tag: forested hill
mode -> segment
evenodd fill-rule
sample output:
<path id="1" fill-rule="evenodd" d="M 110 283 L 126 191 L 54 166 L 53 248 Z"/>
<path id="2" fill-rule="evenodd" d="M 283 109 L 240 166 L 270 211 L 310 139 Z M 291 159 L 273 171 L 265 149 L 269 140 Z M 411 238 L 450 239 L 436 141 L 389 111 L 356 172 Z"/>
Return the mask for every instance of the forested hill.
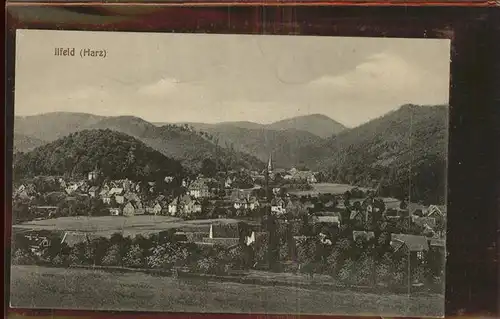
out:
<path id="1" fill-rule="evenodd" d="M 47 142 L 34 137 L 29 136 L 21 134 L 14 133 L 13 138 L 13 146 L 14 152 L 24 152 L 29 151 L 33 149 L 42 145 L 46 144 Z"/>
<path id="2" fill-rule="evenodd" d="M 282 168 L 291 168 L 302 163 L 298 159 L 298 150 L 305 145 L 316 144 L 320 143 L 323 139 L 309 132 L 290 129 L 286 130 L 253 129 L 243 128 L 227 125 L 220 125 L 214 129 L 207 129 L 207 133 L 217 138 L 220 144 L 224 146 L 228 149 L 233 149 L 241 153 L 253 155 L 262 161 L 267 162 L 271 153 L 275 166 Z"/>
<path id="3" fill-rule="evenodd" d="M 397 110 L 357 127 L 343 132 L 322 143 L 305 147 L 300 152 L 303 161 L 322 172 L 328 180 L 365 186 L 379 187 L 381 193 L 398 197 L 410 195 L 413 200 L 420 200 L 443 204 L 445 196 L 446 166 L 448 134 L 448 107 L 443 105 L 439 106 L 428 106 L 404 105 Z"/>
<path id="4" fill-rule="evenodd" d="M 79 131 L 93 129 L 109 129 L 129 135 L 138 139 L 164 155 L 179 161 L 188 169 L 195 171 L 200 168 L 203 161 L 208 158 L 218 162 L 223 167 L 234 169 L 244 167 L 257 169 L 264 167 L 264 163 L 252 155 L 240 153 L 233 149 L 229 150 L 222 147 L 218 147 L 202 132 L 196 131 L 191 127 L 183 125 L 166 125 L 162 127 L 158 127 L 138 117 L 130 116 L 105 117 L 82 113 L 55 112 L 44 114 L 15 118 L 15 135 L 22 135 L 37 140 L 42 140 L 46 143 Z M 30 149 L 24 148 L 24 144 L 14 141 L 15 150 L 25 151 Z"/>
<path id="5" fill-rule="evenodd" d="M 26 153 L 18 153 L 14 163 L 14 178 L 32 177 L 37 175 L 84 176 L 98 166 L 104 177 L 115 179 L 124 178 L 131 178 L 141 180 L 155 180 L 170 175 L 178 176 L 184 173 L 180 163 L 147 146 L 142 142 L 131 136 L 111 130 L 95 129 L 97 130 L 86 130 L 74 133 Z"/>
<path id="6" fill-rule="evenodd" d="M 252 155 L 241 153 L 236 150 L 216 146 L 211 139 L 202 132 L 197 131 L 191 127 L 186 125 L 167 125 L 158 127 L 140 118 L 129 116 L 121 116 L 107 118 L 92 126 L 95 128 L 107 128 L 133 136 L 137 138 L 156 150 L 167 156 L 179 161 L 188 169 L 192 171 L 197 171 L 205 159 L 209 159 L 215 162 L 218 162 L 221 169 L 253 168 L 256 169 L 264 167 L 264 163 Z"/>

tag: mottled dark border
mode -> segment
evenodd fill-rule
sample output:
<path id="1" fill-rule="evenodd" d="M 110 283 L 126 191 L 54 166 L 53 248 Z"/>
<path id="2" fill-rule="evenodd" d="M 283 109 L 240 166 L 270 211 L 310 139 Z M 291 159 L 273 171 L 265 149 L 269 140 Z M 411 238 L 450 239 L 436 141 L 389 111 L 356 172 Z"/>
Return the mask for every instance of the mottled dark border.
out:
<path id="1" fill-rule="evenodd" d="M 174 5 L 146 6 L 83 5 L 79 6 L 49 5 L 39 6 L 20 4 L 8 6 L 6 36 L 7 49 L 6 76 L 6 149 L 11 151 L 14 95 L 15 28 L 82 30 L 182 32 L 254 34 L 298 34 L 302 35 L 434 38 L 452 38 L 452 48 L 448 182 L 448 208 L 449 212 L 447 246 L 448 252 L 446 291 L 446 317 L 460 315 L 498 317 L 499 281 L 498 255 L 500 196 L 500 163 L 498 153 L 500 124 L 498 118 L 500 105 L 500 14 L 498 9 L 437 7 L 409 7 L 285 6 L 238 6 L 224 5 L 205 7 L 190 7 Z M 75 311 L 44 311 L 17 309 L 9 309 L 9 312 L 29 316 L 143 318 L 166 318 L 165 314 L 145 314 Z M 168 314 L 169 318 L 286 318 L 299 316 Z M 10 215 L 10 200 L 6 200 L 5 216 L 5 258 L 9 257 Z M 6 198 L 10 199 L 11 184 L 5 183 Z M 11 167 L 11 153 L 7 152 L 6 167 Z M 6 296 L 8 296 L 8 267 L 6 267 Z M 6 170 L 3 175 L 10 181 L 10 170 Z M 305 316 L 312 319 L 320 316 Z"/>

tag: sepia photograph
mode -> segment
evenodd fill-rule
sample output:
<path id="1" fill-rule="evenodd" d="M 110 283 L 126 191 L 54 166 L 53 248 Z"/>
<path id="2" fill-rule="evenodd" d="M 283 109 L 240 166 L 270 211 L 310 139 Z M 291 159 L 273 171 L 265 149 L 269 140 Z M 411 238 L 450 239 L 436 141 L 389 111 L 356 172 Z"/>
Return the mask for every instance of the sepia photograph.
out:
<path id="1" fill-rule="evenodd" d="M 10 284 L 11 308 L 210 313 L 243 313 L 444 317 L 450 69 L 450 39 L 161 33 L 28 30 L 18 29 L 16 35 L 12 186 L 12 230 Z"/>

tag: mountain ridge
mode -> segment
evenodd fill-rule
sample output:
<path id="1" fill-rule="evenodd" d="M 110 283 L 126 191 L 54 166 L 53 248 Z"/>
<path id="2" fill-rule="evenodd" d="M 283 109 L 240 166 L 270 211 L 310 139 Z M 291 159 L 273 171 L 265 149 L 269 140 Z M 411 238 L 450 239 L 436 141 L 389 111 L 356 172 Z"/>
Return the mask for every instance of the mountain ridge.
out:
<path id="1" fill-rule="evenodd" d="M 363 186 L 379 188 L 382 193 L 400 198 L 410 196 L 415 199 L 425 200 L 435 203 L 444 201 L 445 195 L 447 150 L 448 138 L 448 113 L 449 109 L 447 105 L 425 106 L 407 104 L 378 118 L 372 120 L 364 124 L 338 134 L 317 144 L 308 145 L 304 148 L 299 150 L 301 160 L 309 166 L 322 172 L 327 180 Z"/>
<path id="2" fill-rule="evenodd" d="M 14 163 L 14 178 L 33 177 L 38 175 L 75 176 L 84 176 L 96 167 L 101 171 L 106 178 L 126 178 L 142 179 L 163 178 L 168 175 L 177 176 L 185 171 L 179 162 L 164 155 L 135 138 L 126 134 L 108 129 L 96 129 L 75 132 L 44 145 L 26 153 L 17 154 Z"/>
<path id="3" fill-rule="evenodd" d="M 86 113 L 56 112 L 52 113 L 15 119 L 15 134 L 24 134 L 24 130 L 33 135 L 25 134 L 25 135 L 40 139 L 44 138 L 48 143 L 73 133 L 88 129 L 111 129 L 134 137 L 167 156 L 180 161 L 194 170 L 198 169 L 205 158 L 213 159 L 217 156 L 224 167 L 228 166 L 232 168 L 243 167 L 250 167 L 259 168 L 264 167 L 264 163 L 248 154 L 234 154 L 229 151 L 219 148 L 199 133 L 187 128 L 180 127 L 173 125 L 158 127 L 139 117 L 133 116 L 124 116 L 110 117 L 96 116 Z M 60 123 L 54 126 L 53 123 Z"/>
<path id="4" fill-rule="evenodd" d="M 154 125 L 158 126 L 162 126 L 170 124 L 175 124 L 182 125 L 186 124 L 202 130 L 215 130 L 221 127 L 235 127 L 247 129 L 285 130 L 293 130 L 309 132 L 322 138 L 329 137 L 348 128 L 340 123 L 323 114 L 316 113 L 314 114 L 302 115 L 288 118 L 268 123 L 259 123 L 248 121 L 227 121 L 215 123 L 189 122 L 179 122 L 175 123 L 161 122 L 153 122 Z"/>

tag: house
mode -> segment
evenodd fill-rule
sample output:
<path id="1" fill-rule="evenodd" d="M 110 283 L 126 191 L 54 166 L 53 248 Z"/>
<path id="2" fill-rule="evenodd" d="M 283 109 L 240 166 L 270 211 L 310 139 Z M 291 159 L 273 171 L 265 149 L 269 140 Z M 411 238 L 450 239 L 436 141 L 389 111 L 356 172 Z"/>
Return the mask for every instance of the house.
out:
<path id="1" fill-rule="evenodd" d="M 69 195 L 73 194 L 74 192 L 78 190 L 79 186 L 78 184 L 74 184 L 67 186 L 65 189 L 66 193 Z"/>
<path id="2" fill-rule="evenodd" d="M 128 201 L 136 202 L 140 202 L 141 201 L 139 196 L 136 193 L 132 192 L 127 192 L 124 194 L 124 198 Z"/>
<path id="3" fill-rule="evenodd" d="M 108 194 L 109 196 L 118 195 L 122 195 L 124 193 L 124 189 L 123 188 L 115 187 L 111 189 Z"/>
<path id="4" fill-rule="evenodd" d="M 314 209 L 315 206 L 313 202 L 309 200 L 305 200 L 304 203 L 304 207 L 309 210 Z"/>
<path id="5" fill-rule="evenodd" d="M 228 177 L 225 181 L 225 188 L 231 188 L 233 181 L 231 178 L 232 177 Z"/>
<path id="6" fill-rule="evenodd" d="M 156 203 L 160 203 L 160 204 L 165 202 L 166 198 L 165 196 L 160 194 L 160 195 L 156 197 L 155 201 Z"/>
<path id="7" fill-rule="evenodd" d="M 357 210 L 353 209 L 350 213 L 350 220 L 355 220 L 360 222 L 364 222 L 366 219 L 366 212 L 361 210 Z"/>
<path id="8" fill-rule="evenodd" d="M 328 239 L 326 234 L 321 233 L 318 235 L 319 239 L 319 240 L 322 244 L 327 245 L 332 245 L 332 241 L 329 239 Z"/>
<path id="9" fill-rule="evenodd" d="M 155 182 L 148 182 L 148 186 L 149 190 L 150 193 L 154 193 L 156 184 Z"/>
<path id="10" fill-rule="evenodd" d="M 125 192 L 127 192 L 131 190 L 133 183 L 128 179 L 126 179 L 122 181 L 122 186 Z"/>
<path id="11" fill-rule="evenodd" d="M 161 214 L 162 210 L 162 206 L 157 203 L 153 206 L 146 207 L 146 213 L 152 215 L 157 215 Z"/>
<path id="12" fill-rule="evenodd" d="M 58 181 L 61 188 L 61 189 L 65 189 L 67 186 L 65 180 L 63 178 L 59 178 L 59 180 Z"/>
<path id="13" fill-rule="evenodd" d="M 98 194 L 99 188 L 97 186 L 93 186 L 89 188 L 88 192 L 90 196 L 90 197 L 95 198 Z"/>
<path id="14" fill-rule="evenodd" d="M 89 184 L 85 182 L 81 182 L 83 183 L 79 183 L 79 187 L 78 188 L 81 192 L 86 193 L 88 193 L 88 191 L 90 188 Z M 84 194 L 87 195 L 89 194 Z"/>
<path id="15" fill-rule="evenodd" d="M 135 192 L 140 192 L 142 188 L 142 186 L 140 182 L 138 182 L 135 186 Z"/>
<path id="16" fill-rule="evenodd" d="M 202 211 L 202 207 L 201 203 L 197 200 L 193 200 L 190 195 L 183 195 L 185 196 L 175 198 L 168 206 L 168 213 L 173 216 L 185 214 L 188 215 L 195 213 L 199 213 Z"/>
<path id="17" fill-rule="evenodd" d="M 175 197 L 172 202 L 168 204 L 168 214 L 172 216 L 178 215 L 177 214 L 179 209 L 179 203 L 180 201 L 178 197 Z"/>
<path id="18" fill-rule="evenodd" d="M 355 241 L 359 238 L 361 238 L 367 241 L 371 240 L 375 238 L 375 236 L 374 232 L 370 231 L 353 231 L 353 240 Z"/>
<path id="19" fill-rule="evenodd" d="M 70 247 L 72 247 L 78 244 L 83 243 L 90 243 L 96 236 L 91 235 L 90 233 L 76 232 L 65 232 L 61 241 L 61 244 L 64 243 Z"/>
<path id="20" fill-rule="evenodd" d="M 100 190 L 99 195 L 100 197 L 107 196 L 110 190 L 110 187 L 106 184 L 101 188 L 101 192 Z"/>
<path id="21" fill-rule="evenodd" d="M 189 195 L 190 195 L 195 198 L 207 198 L 211 196 L 210 188 L 207 184 L 207 180 L 202 178 L 199 178 L 189 185 L 188 190 Z"/>
<path id="22" fill-rule="evenodd" d="M 118 216 L 121 215 L 121 210 L 118 208 L 111 208 L 109 209 L 110 215 L 114 216 Z"/>
<path id="23" fill-rule="evenodd" d="M 111 196 L 107 195 L 105 195 L 101 197 L 103 203 L 106 204 L 110 204 L 111 202 Z"/>
<path id="24" fill-rule="evenodd" d="M 184 212 L 184 214 L 194 214 L 199 213 L 202 211 L 202 207 L 201 203 L 197 200 L 193 200 L 189 198 L 189 200 L 184 202 L 183 208 Z"/>
<path id="25" fill-rule="evenodd" d="M 120 195 L 117 195 L 114 197 L 117 204 L 123 204 L 125 201 L 125 197 Z"/>
<path id="26" fill-rule="evenodd" d="M 443 239 L 439 239 L 433 238 L 429 240 L 429 243 L 430 249 L 434 249 L 442 253 L 444 253 L 444 252 L 446 248 L 446 241 Z"/>
<path id="27" fill-rule="evenodd" d="M 26 199 L 30 197 L 29 194 L 29 188 L 24 185 L 21 185 L 14 193 L 14 197 L 25 198 L 27 198 Z"/>
<path id="28" fill-rule="evenodd" d="M 313 184 L 311 183 L 316 183 L 318 182 L 316 176 L 314 174 L 310 174 L 307 178 L 307 182 Z"/>
<path id="29" fill-rule="evenodd" d="M 244 199 L 237 199 L 234 203 L 233 207 L 236 209 L 247 209 L 248 207 L 247 201 Z"/>
<path id="30" fill-rule="evenodd" d="M 89 181 L 93 181 L 97 179 L 98 178 L 100 174 L 99 171 L 95 170 L 94 170 L 88 173 L 88 179 Z"/>
<path id="31" fill-rule="evenodd" d="M 123 216 L 127 216 L 142 215 L 145 213 L 145 209 L 143 208 L 141 203 L 136 203 L 128 202 L 123 208 Z"/>
<path id="32" fill-rule="evenodd" d="M 133 204 L 135 208 L 135 215 L 142 215 L 146 213 L 146 211 L 144 207 L 143 206 L 142 202 L 133 202 Z"/>
<path id="33" fill-rule="evenodd" d="M 445 217 L 446 208 L 444 206 L 430 205 L 427 210 L 427 214 L 424 216 L 429 217 L 430 217 L 442 219 Z"/>
<path id="34" fill-rule="evenodd" d="M 16 192 L 20 193 L 25 191 L 26 190 L 26 186 L 23 184 L 21 185 L 20 185 L 16 191 Z"/>
<path id="35" fill-rule="evenodd" d="M 35 215 L 43 217 L 51 217 L 55 215 L 57 211 L 57 206 L 33 206 L 35 207 L 30 207 L 30 209 Z"/>
<path id="36" fill-rule="evenodd" d="M 285 205 L 284 201 L 280 198 L 273 198 L 271 201 L 271 212 L 277 214 L 285 214 L 286 212 L 286 210 L 284 206 Z"/>
<path id="37" fill-rule="evenodd" d="M 248 200 L 249 205 L 249 209 L 252 210 L 258 209 L 260 206 L 260 204 L 257 198 L 253 197 L 254 198 L 250 198 L 249 202 Z"/>
<path id="38" fill-rule="evenodd" d="M 173 182 L 174 178 L 173 176 L 166 176 L 164 179 L 164 180 L 166 183 L 170 183 Z"/>
<path id="39" fill-rule="evenodd" d="M 238 246 L 240 242 L 240 238 L 238 236 L 237 238 L 238 231 L 234 232 L 234 234 L 232 234 L 232 237 L 228 236 L 223 237 L 219 237 L 215 234 L 213 225 L 210 225 L 210 228 L 208 236 L 203 238 L 203 243 L 207 243 L 212 245 L 221 246 L 227 249 L 230 249 Z M 252 241 L 252 238 L 246 238 L 246 241 L 250 243 L 251 245 Z M 253 234 L 254 238 L 253 239 L 255 239 L 255 234 Z"/>
<path id="40" fill-rule="evenodd" d="M 156 203 L 153 208 L 153 211 L 154 215 L 158 215 L 161 214 L 162 210 L 162 206 L 158 203 Z"/>
<path id="41" fill-rule="evenodd" d="M 300 171 L 295 168 L 293 168 L 283 177 L 287 180 L 292 180 L 305 182 L 310 183 L 317 183 L 317 180 L 314 173 L 310 171 Z"/>
<path id="42" fill-rule="evenodd" d="M 52 239 L 53 239 L 50 233 L 46 231 L 30 231 L 24 235 L 28 242 L 30 251 L 37 256 L 41 256 L 42 255 L 44 250 L 50 247 Z"/>
<path id="43" fill-rule="evenodd" d="M 420 260 L 424 258 L 424 252 L 429 251 L 429 246 L 428 239 L 423 236 L 404 234 L 391 234 L 391 245 L 396 252 L 404 248 L 410 255 L 414 255 L 416 258 Z"/>
<path id="44" fill-rule="evenodd" d="M 436 219 L 431 217 L 422 217 L 412 216 L 412 219 L 413 223 L 419 226 L 423 227 L 427 227 L 433 229 L 436 227 Z"/>
<path id="45" fill-rule="evenodd" d="M 323 224 L 333 224 L 338 226 L 339 228 L 341 224 L 341 222 L 339 216 L 315 216 L 314 221 L 314 223 Z"/>

